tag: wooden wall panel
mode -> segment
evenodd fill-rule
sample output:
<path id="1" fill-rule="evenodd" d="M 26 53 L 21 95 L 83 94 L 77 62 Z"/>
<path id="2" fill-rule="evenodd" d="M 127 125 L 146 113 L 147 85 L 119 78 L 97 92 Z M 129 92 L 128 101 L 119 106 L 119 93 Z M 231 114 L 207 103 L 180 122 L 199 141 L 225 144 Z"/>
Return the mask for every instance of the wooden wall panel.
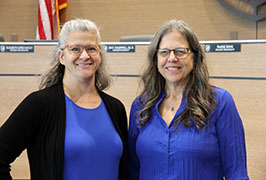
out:
<path id="1" fill-rule="evenodd" d="M 264 21 L 259 21 L 258 24 L 258 28 L 257 32 L 258 36 L 257 34 L 257 39 L 266 39 L 266 20 L 262 20 Z"/>
<path id="2" fill-rule="evenodd" d="M 15 74 L 39 74 L 44 72 L 50 64 L 53 57 L 53 51 L 55 46 L 34 46 L 34 52 L 36 53 L 1 53 L 0 60 L 4 65 L 0 67 L 0 72 L 8 74 L 8 73 Z"/>
<path id="3" fill-rule="evenodd" d="M 4 37 L 5 41 L 9 42 L 10 40 L 11 42 L 11 34 L 16 33 L 18 36 L 18 41 L 24 41 L 24 39 L 35 39 L 36 35 L 36 31 L 38 20 L 38 0 L 11 0 L 13 1 L 2 0 L 0 4 L 0 20 L 1 24 L 0 27 L 0 32 Z"/>
<path id="4" fill-rule="evenodd" d="M 210 75 L 213 76 L 226 76 L 247 77 L 266 77 L 266 61 L 264 61 L 266 53 L 266 49 L 265 44 L 253 44 L 255 45 L 247 44 L 241 44 L 241 52 L 237 52 L 223 53 L 225 52 L 217 53 L 206 53 L 207 61 L 209 67 Z"/>
<path id="5" fill-rule="evenodd" d="M 112 86 L 106 92 L 114 96 L 119 98 L 123 103 L 123 105 L 124 103 L 128 116 L 130 112 L 130 108 L 133 101 L 136 98 L 140 91 L 139 86 L 139 78 L 135 77 L 114 77 Z"/>
<path id="6" fill-rule="evenodd" d="M 234 99 L 240 115 L 242 119 L 245 130 L 246 143 L 247 155 L 247 161 L 248 171 L 250 179 L 259 180 L 265 179 L 266 175 L 266 163 L 266 143 L 265 139 L 266 135 L 266 125 L 265 121 L 266 117 L 266 113 L 265 109 L 266 103 L 266 95 L 265 91 L 266 87 L 266 80 L 234 80 L 216 79 L 212 79 L 211 82 L 215 85 L 223 88 L 229 91 L 232 95 Z"/>
<path id="7" fill-rule="evenodd" d="M 255 22 L 245 20 L 233 14 L 221 6 L 218 1 L 208 0 L 188 1 L 184 0 L 174 1 L 169 0 L 163 1 L 157 0 L 147 1 L 135 0 L 131 1 L 127 0 L 122 2 L 117 0 L 103 1 L 93 1 L 73 0 L 69 0 L 69 6 L 64 15 L 64 21 L 67 20 L 78 17 L 83 17 L 91 19 L 97 23 L 102 28 L 103 41 L 119 41 L 120 36 L 140 35 L 147 34 L 154 34 L 161 25 L 166 21 L 172 19 L 184 19 L 197 33 L 200 40 L 229 40 L 231 31 L 238 31 L 238 35 L 239 39 L 255 39 L 255 32 L 256 26 Z"/>
<path id="8" fill-rule="evenodd" d="M 30 77 L 19 76 L 0 76 L 0 93 L 1 91 L 0 100 L 0 126 L 4 122 L 11 113 L 21 101 L 23 99 L 31 92 L 38 89 L 38 87 L 39 77 L 34 76 Z M 2 75 L 2 72 L 0 72 L 1 74 Z"/>
<path id="9" fill-rule="evenodd" d="M 266 153 L 266 143 L 264 139 L 266 126 L 265 120 L 266 114 L 265 110 L 266 95 L 265 91 L 266 87 L 266 66 L 265 58 L 266 42 L 250 44 L 246 43 L 241 45 L 241 52 L 237 53 L 206 53 L 208 64 L 210 69 L 211 81 L 214 84 L 227 90 L 233 95 L 245 128 L 248 164 L 248 168 L 250 179 L 263 179 L 266 175 L 265 169 Z M 40 74 L 48 67 L 51 60 L 54 45 L 48 46 L 35 46 L 35 53 L 30 54 L 24 53 L 19 54 L 13 53 L 0 53 L 0 59 L 1 63 L 0 70 L 0 125 L 7 119 L 10 114 L 26 95 L 38 88 L 39 76 L 11 76 L 7 74 Z M 129 115 L 131 103 L 140 91 L 139 86 L 139 78 L 138 76 L 146 62 L 147 49 L 147 45 L 136 45 L 136 53 L 107 53 L 106 57 L 110 72 L 113 76 L 113 85 L 106 91 L 121 100 L 125 104 L 127 112 Z M 28 164 L 25 152 L 12 164 L 12 170 L 13 178 L 22 179 L 29 178 Z M 214 79 L 218 77 L 229 77 L 227 78 Z"/>
<path id="10" fill-rule="evenodd" d="M 68 7 L 61 12 L 61 23 L 74 18 L 87 18 L 96 22 L 101 29 L 102 35 L 102 41 L 109 42 L 115 42 L 119 41 L 121 36 L 154 34 L 161 25 L 166 21 L 172 19 L 184 19 L 197 33 L 200 40 L 230 40 L 230 32 L 238 32 L 238 39 L 242 40 L 247 39 L 266 38 L 265 31 L 265 25 L 266 19 L 260 21 L 257 30 L 256 22 L 243 19 L 242 17 L 237 16 L 225 8 L 216 0 L 181 0 L 177 1 L 167 0 L 162 1 L 158 0 L 143 1 L 139 0 L 88 0 L 68 0 Z M 4 37 L 7 42 L 12 40 L 10 37 L 12 33 L 17 33 L 19 42 L 25 39 L 35 39 L 36 35 L 38 5 L 38 1 L 26 0 L 13 0 L 11 1 L 1 1 L 0 10 L 0 32 Z"/>
<path id="11" fill-rule="evenodd" d="M 108 65 L 110 69 L 110 73 L 113 74 L 121 74 L 134 75 L 138 74 L 142 71 L 144 67 L 142 66 L 145 64 L 147 53 L 148 47 L 144 45 L 140 45 L 135 47 L 136 53 L 121 53 L 120 52 L 119 57 L 117 53 L 110 53 L 106 54 L 107 62 Z"/>
<path id="12" fill-rule="evenodd" d="M 30 93 L 36 90 L 37 90 L 38 86 L 39 77 L 30 77 L 16 76 L 12 77 L 8 76 L 7 77 L 3 76 L 0 76 L 0 93 L 1 91 L 0 98 L 0 127 L 4 122 L 10 115 L 19 103 Z M 28 161 L 26 153 L 26 151 L 24 151 L 21 156 L 17 158 L 17 160 L 13 163 L 12 164 L 12 170 L 11 172 L 13 179 L 28 179 L 29 177 L 29 168 Z M 15 65 L 17 64 L 9 63 L 11 64 Z M 25 66 L 19 66 L 22 68 Z M 0 71 L 1 75 L 3 71 Z M 2 54 L 0 54 L 0 58 Z M 2 61 L 2 57 L 1 59 L 0 61 Z M 39 64 L 41 64 L 40 62 L 39 60 Z M 1 65 L 5 66 L 4 64 Z M 35 59 L 30 59 L 33 60 Z"/>

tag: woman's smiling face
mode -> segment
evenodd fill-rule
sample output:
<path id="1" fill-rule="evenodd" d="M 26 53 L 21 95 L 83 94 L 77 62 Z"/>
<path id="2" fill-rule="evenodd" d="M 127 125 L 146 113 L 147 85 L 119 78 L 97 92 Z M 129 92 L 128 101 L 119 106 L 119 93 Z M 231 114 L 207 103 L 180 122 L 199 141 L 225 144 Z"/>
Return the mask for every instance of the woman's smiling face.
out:
<path id="1" fill-rule="evenodd" d="M 100 46 L 98 43 L 96 34 L 92 32 L 87 32 L 76 31 L 72 32 L 69 32 L 67 38 L 67 44 L 63 51 L 65 52 L 59 52 L 60 63 L 65 66 L 64 80 L 65 79 L 79 80 L 83 81 L 84 80 L 95 79 L 95 74 L 101 62 L 101 58 L 100 51 L 101 51 Z"/>
<path id="2" fill-rule="evenodd" d="M 186 84 L 189 77 L 189 75 L 193 68 L 193 53 L 189 49 L 185 58 L 179 58 L 175 56 L 174 51 L 170 51 L 169 57 L 162 57 L 158 51 L 157 56 L 157 66 L 160 73 L 165 79 L 166 83 L 166 85 L 170 85 L 172 84 L 176 85 L 184 83 Z M 173 50 L 179 48 L 189 48 L 189 45 L 187 41 L 184 37 L 180 32 L 170 32 L 163 37 L 159 45 L 159 49 L 164 49 Z"/>

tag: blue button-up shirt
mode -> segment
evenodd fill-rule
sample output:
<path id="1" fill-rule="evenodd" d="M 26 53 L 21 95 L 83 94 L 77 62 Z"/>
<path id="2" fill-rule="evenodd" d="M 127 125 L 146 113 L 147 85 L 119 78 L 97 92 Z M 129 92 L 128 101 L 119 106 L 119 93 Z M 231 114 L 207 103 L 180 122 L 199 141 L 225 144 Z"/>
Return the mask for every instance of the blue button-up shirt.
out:
<path id="1" fill-rule="evenodd" d="M 202 130 L 197 129 L 195 125 L 188 127 L 180 125 L 177 130 L 172 121 L 168 127 L 158 111 L 158 107 L 166 94 L 163 92 L 157 103 L 147 124 L 142 128 L 138 123 L 139 117 L 136 113 L 140 110 L 142 106 L 137 97 L 132 105 L 130 115 L 129 138 L 129 179 L 132 180 L 222 180 L 224 176 L 227 180 L 248 179 L 246 165 L 246 154 L 244 132 L 242 122 L 239 115 L 232 97 L 227 91 L 219 88 L 214 88 L 217 92 L 216 99 L 218 104 L 211 116 L 211 123 L 206 129 Z M 185 110 L 185 101 L 183 96 L 181 104 L 175 115 L 174 119 L 180 115 Z"/>

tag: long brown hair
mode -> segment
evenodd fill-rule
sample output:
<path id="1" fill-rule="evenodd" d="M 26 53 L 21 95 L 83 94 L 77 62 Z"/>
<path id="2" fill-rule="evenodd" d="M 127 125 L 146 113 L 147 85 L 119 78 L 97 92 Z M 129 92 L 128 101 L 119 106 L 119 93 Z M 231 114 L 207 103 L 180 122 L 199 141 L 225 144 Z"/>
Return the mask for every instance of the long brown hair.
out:
<path id="1" fill-rule="evenodd" d="M 216 106 L 216 102 L 214 98 L 214 91 L 212 87 L 209 82 L 209 75 L 206 62 L 203 51 L 197 38 L 195 34 L 192 30 L 184 21 L 180 20 L 170 20 L 163 25 L 158 31 L 153 38 L 150 44 L 148 52 L 148 65 L 141 78 L 143 85 L 143 89 L 139 97 L 139 101 L 143 104 L 143 108 L 137 113 L 141 116 L 139 122 L 141 126 L 145 126 L 149 119 L 151 115 L 153 109 L 161 94 L 165 87 L 165 80 L 158 70 L 157 63 L 157 55 L 156 51 L 158 48 L 162 38 L 167 34 L 171 32 L 180 32 L 189 43 L 189 47 L 192 52 L 194 56 L 193 63 L 193 69 L 189 76 L 189 80 L 186 86 L 185 90 L 186 108 L 182 114 L 173 121 L 176 126 L 182 122 L 186 126 L 191 126 L 193 121 L 198 129 L 201 129 L 208 126 L 207 118 L 211 113 Z"/>

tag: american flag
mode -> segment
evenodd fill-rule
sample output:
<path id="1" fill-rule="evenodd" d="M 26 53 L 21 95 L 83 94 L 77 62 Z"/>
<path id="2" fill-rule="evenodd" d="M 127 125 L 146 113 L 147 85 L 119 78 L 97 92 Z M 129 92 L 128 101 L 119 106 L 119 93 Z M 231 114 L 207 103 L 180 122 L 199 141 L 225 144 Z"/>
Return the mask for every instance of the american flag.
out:
<path id="1" fill-rule="evenodd" d="M 39 40 L 56 40 L 60 38 L 58 36 L 60 32 L 60 27 L 59 10 L 63 9 L 67 7 L 67 0 L 39 0 L 38 11 L 38 25 L 36 35 L 36 39 Z"/>

